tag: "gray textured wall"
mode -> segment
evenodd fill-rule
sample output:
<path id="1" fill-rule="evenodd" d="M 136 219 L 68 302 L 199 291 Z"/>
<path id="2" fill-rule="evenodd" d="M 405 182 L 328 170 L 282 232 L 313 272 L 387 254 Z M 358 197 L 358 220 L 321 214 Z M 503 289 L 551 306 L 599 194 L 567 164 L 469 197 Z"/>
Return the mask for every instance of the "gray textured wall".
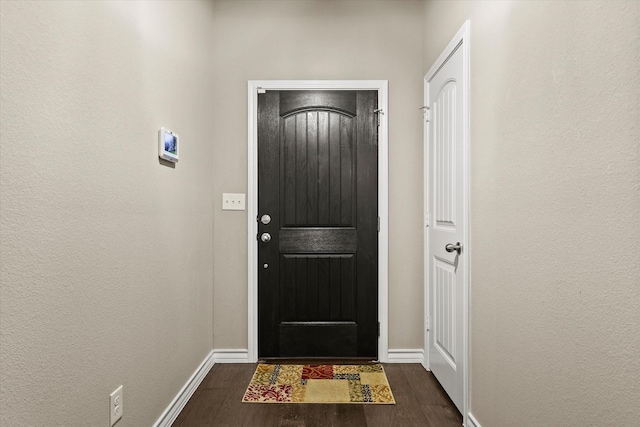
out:
<path id="1" fill-rule="evenodd" d="M 247 80 L 315 80 L 319 79 L 352 80 L 378 79 L 389 80 L 389 217 L 390 249 L 389 272 L 389 348 L 418 349 L 423 347 L 422 330 L 423 318 L 422 295 L 422 114 L 418 108 L 422 105 L 422 47 L 423 3 L 419 1 L 243 1 L 222 0 L 215 2 L 215 33 L 212 51 L 214 56 L 215 127 L 213 137 L 216 153 L 214 164 L 214 232 L 216 245 L 214 251 L 214 348 L 219 349 L 247 349 L 247 214 L 220 210 L 222 192 L 246 192 L 247 181 Z"/>
<path id="2" fill-rule="evenodd" d="M 1 141 L 0 162 L 0 426 L 108 426 L 109 393 L 124 384 L 124 417 L 118 426 L 149 426 L 157 419 L 212 348 L 212 171 L 213 147 L 211 143 L 212 6 L 205 2 L 0 2 Z M 163 125 L 181 134 L 181 158 L 175 169 L 159 164 L 156 132 Z"/>
<path id="3" fill-rule="evenodd" d="M 471 150 L 472 154 L 471 259 L 471 411 L 482 426 L 615 426 L 636 424 L 640 417 L 640 333 L 640 148 L 639 99 L 640 3 L 619 1 L 575 2 L 514 1 L 426 1 L 424 69 L 428 69 L 466 19 L 471 19 Z"/>

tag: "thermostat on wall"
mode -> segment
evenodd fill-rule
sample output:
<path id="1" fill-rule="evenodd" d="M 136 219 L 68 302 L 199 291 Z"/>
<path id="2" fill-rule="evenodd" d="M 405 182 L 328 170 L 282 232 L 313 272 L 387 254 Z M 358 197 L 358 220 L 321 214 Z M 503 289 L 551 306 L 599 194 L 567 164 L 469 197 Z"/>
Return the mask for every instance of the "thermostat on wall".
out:
<path id="1" fill-rule="evenodd" d="M 179 135 L 163 127 L 159 131 L 158 143 L 159 157 L 165 160 L 173 162 L 178 162 L 179 158 Z"/>

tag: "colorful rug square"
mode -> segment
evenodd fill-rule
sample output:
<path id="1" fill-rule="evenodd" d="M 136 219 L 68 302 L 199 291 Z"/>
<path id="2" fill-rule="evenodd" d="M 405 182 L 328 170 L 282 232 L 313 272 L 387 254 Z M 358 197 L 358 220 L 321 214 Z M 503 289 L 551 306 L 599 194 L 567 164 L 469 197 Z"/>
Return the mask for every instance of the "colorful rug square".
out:
<path id="1" fill-rule="evenodd" d="M 381 364 L 355 365 L 323 365 L 267 364 L 259 364 L 245 393 L 242 401 L 248 403 L 330 403 L 395 404 L 395 400 L 383 368 Z"/>

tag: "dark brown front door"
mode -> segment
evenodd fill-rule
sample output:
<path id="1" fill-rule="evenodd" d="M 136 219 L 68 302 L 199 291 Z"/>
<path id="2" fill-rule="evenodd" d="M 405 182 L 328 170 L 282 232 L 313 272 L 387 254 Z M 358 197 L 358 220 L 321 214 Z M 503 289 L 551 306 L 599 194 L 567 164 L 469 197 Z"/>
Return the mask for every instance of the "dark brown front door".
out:
<path id="1" fill-rule="evenodd" d="M 378 147 L 376 110 L 377 106 L 377 91 L 269 91 L 258 95 L 258 280 L 259 357 L 358 357 L 378 359 L 378 284 L 377 181 Z"/>

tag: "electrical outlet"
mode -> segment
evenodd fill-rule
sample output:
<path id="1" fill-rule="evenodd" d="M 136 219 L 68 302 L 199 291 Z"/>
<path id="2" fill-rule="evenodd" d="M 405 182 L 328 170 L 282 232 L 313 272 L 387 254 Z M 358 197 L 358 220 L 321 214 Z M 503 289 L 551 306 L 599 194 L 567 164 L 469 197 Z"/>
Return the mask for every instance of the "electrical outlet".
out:
<path id="1" fill-rule="evenodd" d="M 110 398 L 110 426 L 114 426 L 123 416 L 123 387 L 121 384 L 115 391 L 111 393 Z"/>
<path id="2" fill-rule="evenodd" d="M 222 210 L 241 210 L 241 211 L 245 210 L 245 194 L 231 193 L 223 193 L 222 206 Z"/>

